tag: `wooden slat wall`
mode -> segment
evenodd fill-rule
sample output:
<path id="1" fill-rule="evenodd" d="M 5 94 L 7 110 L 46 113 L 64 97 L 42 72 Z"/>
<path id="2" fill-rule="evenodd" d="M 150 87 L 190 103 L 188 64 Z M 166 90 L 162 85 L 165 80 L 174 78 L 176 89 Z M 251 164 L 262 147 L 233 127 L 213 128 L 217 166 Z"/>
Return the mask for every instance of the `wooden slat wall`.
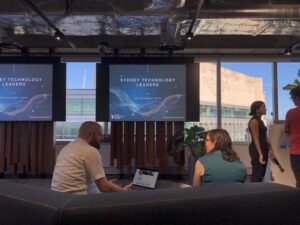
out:
<path id="1" fill-rule="evenodd" d="M 0 173 L 22 174 L 26 173 L 34 175 L 41 174 L 52 173 L 54 167 L 55 155 L 54 125 L 53 122 L 0 122 Z"/>
<path id="2" fill-rule="evenodd" d="M 176 134 L 183 130 L 184 128 L 184 124 L 182 123 L 175 123 L 174 130 L 174 134 Z M 177 156 L 178 161 L 178 165 L 179 165 L 183 166 L 184 164 L 184 151 L 180 151 Z M 179 168 L 181 168 L 180 166 Z"/>
<path id="3" fill-rule="evenodd" d="M 167 173 L 168 167 L 168 159 L 171 148 L 171 139 L 175 132 L 183 129 L 184 123 L 182 122 L 112 122 L 111 127 L 112 127 L 111 152 L 111 165 L 113 165 L 114 160 L 117 160 L 117 168 L 123 171 L 126 167 L 128 174 L 132 174 L 132 166 L 137 167 L 145 167 L 158 168 L 162 174 Z M 177 156 L 180 157 L 180 162 L 184 162 L 184 154 Z M 133 166 L 131 162 L 135 162 Z"/>
<path id="4" fill-rule="evenodd" d="M 144 122 L 136 122 L 136 123 L 135 148 L 136 149 L 135 154 L 135 163 L 137 167 L 141 167 L 145 166 L 145 141 Z"/>
<path id="5" fill-rule="evenodd" d="M 155 154 L 156 156 L 155 147 L 155 136 L 154 123 L 152 122 L 147 122 L 146 125 L 146 156 L 145 165 L 148 167 L 152 168 L 156 166 L 155 163 Z"/>
<path id="6" fill-rule="evenodd" d="M 123 152 L 124 150 L 123 159 L 123 165 L 126 165 L 128 168 L 128 174 L 130 174 L 132 173 L 131 162 L 134 156 L 134 148 L 135 150 L 134 141 L 134 123 L 129 122 L 125 122 L 123 127 L 128 129 L 124 129 L 124 147 Z"/>
<path id="7" fill-rule="evenodd" d="M 5 123 L 1 122 L 0 123 L 0 171 L 5 171 L 6 164 L 5 161 L 5 141 L 2 140 L 5 140 Z"/>
<path id="8" fill-rule="evenodd" d="M 168 163 L 168 147 L 166 139 L 166 123 L 164 122 L 157 122 L 156 125 L 156 146 L 157 156 L 157 160 L 159 160 L 159 170 L 163 172 L 167 171 Z"/>

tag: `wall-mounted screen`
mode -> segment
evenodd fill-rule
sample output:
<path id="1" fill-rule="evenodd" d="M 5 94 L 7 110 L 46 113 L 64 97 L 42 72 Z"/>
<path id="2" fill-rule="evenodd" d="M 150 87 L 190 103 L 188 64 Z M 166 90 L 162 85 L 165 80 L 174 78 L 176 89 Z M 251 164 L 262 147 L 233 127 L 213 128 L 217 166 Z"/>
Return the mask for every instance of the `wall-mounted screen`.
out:
<path id="1" fill-rule="evenodd" d="M 33 64 L 11 63 L 0 63 L 0 121 L 52 121 L 53 89 L 53 64 Z"/>
<path id="2" fill-rule="evenodd" d="M 110 121 L 186 121 L 186 71 L 187 69 L 185 64 L 111 64 L 109 67 L 109 117 Z"/>

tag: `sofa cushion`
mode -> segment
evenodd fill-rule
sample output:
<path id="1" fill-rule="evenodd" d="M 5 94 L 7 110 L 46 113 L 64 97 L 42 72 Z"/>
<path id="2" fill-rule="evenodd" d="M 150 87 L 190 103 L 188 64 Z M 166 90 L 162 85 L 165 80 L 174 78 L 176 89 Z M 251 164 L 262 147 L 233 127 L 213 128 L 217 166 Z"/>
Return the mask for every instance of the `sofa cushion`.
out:
<path id="1" fill-rule="evenodd" d="M 59 224 L 60 218 L 60 210 L 64 204 L 74 198 L 74 196 L 70 194 L 55 192 L 48 189 L 22 184 L 19 184 L 2 180 L 0 180 L 0 225 L 52 225 Z"/>
<path id="2" fill-rule="evenodd" d="M 246 184 L 234 184 L 218 186 L 177 189 L 164 189 L 144 191 L 135 191 L 128 193 L 110 193 L 77 197 L 66 203 L 62 212 L 62 223 L 70 225 L 115 225 L 119 224 L 144 225 L 162 225 L 166 224 L 175 225 L 202 225 L 214 225 L 218 224 L 227 225 L 255 225 L 259 224 L 286 225 L 300 225 L 300 191 L 294 188 L 282 185 L 265 183 L 248 183 Z"/>
<path id="3" fill-rule="evenodd" d="M 119 225 L 123 224 L 134 225 L 218 225 L 286 225 L 300 225 L 300 190 L 279 184 L 261 183 L 232 184 L 206 187 L 190 188 L 176 188 L 141 191 L 134 191 L 127 193 L 107 193 L 82 196 L 77 196 L 64 193 L 54 192 L 48 189 L 4 181 L 0 180 L 0 225 L 92 225 Z"/>

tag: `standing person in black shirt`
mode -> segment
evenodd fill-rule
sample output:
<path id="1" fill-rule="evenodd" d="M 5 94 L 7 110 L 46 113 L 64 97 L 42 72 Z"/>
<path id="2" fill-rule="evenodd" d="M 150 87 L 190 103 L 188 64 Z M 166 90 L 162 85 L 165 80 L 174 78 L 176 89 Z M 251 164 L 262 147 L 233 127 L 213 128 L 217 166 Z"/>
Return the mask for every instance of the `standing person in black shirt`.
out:
<path id="1" fill-rule="evenodd" d="M 266 107 L 264 102 L 260 101 L 256 101 L 251 104 L 250 111 L 249 115 L 253 116 L 250 120 L 248 125 L 252 140 L 249 146 L 249 153 L 251 158 L 252 172 L 251 178 L 251 182 L 261 182 L 265 174 L 269 155 L 272 160 L 276 158 L 275 157 L 267 134 L 267 129 L 264 123 L 261 119 L 261 115 L 266 115 Z"/>

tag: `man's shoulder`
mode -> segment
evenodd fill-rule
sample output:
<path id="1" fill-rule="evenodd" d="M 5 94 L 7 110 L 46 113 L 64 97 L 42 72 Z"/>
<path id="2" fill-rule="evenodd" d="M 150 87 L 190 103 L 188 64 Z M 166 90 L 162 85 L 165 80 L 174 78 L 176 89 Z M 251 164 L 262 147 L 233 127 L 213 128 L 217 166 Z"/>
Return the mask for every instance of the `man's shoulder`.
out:
<path id="1" fill-rule="evenodd" d="M 294 107 L 296 108 L 292 108 L 288 110 L 287 114 L 299 114 L 300 112 L 300 107 Z"/>
<path id="2" fill-rule="evenodd" d="M 100 154 L 98 150 L 95 148 L 91 146 L 86 142 L 82 139 L 78 138 L 73 141 L 67 144 L 61 151 L 62 152 L 72 152 L 72 154 L 76 154 L 91 155 Z"/>

